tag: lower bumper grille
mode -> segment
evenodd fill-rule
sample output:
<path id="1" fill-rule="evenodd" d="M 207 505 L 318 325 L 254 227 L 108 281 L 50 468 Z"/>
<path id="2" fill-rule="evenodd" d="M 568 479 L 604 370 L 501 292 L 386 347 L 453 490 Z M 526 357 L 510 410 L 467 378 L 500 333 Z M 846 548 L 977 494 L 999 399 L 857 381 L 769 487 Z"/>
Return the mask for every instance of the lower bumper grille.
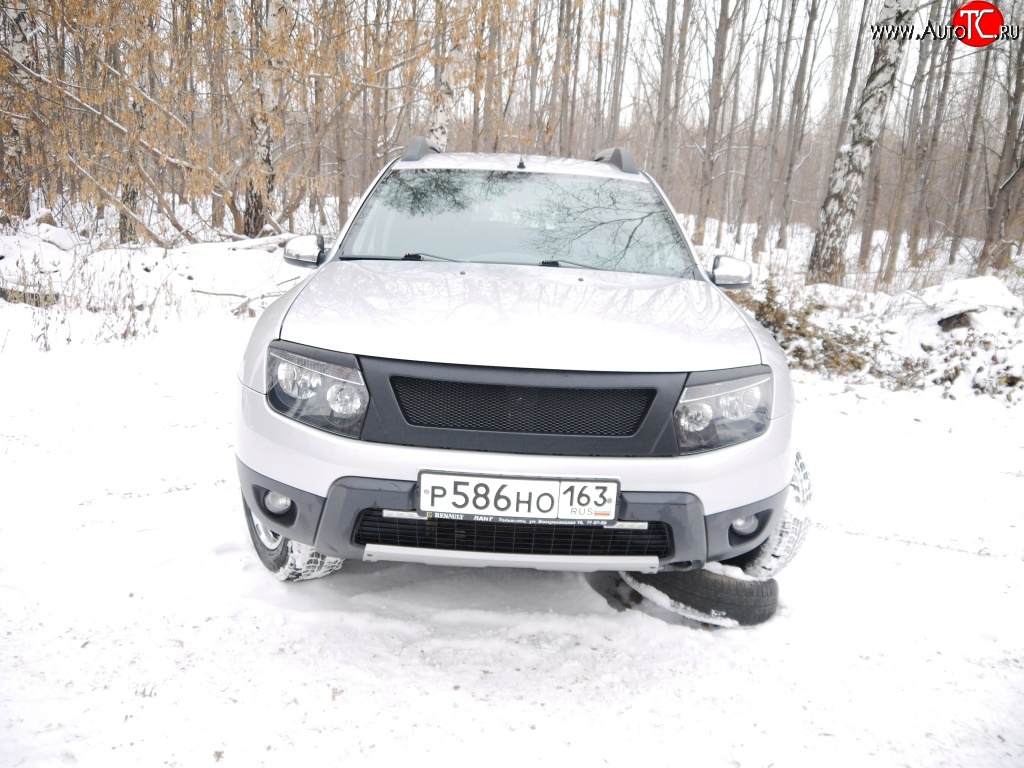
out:
<path id="1" fill-rule="evenodd" d="M 510 554 L 591 556 L 653 556 L 661 558 L 669 556 L 671 548 L 668 526 L 661 522 L 650 522 L 646 530 L 612 529 L 597 526 L 553 525 L 522 523 L 485 523 L 468 521 L 434 520 L 418 520 L 402 518 L 387 518 L 378 510 L 368 510 L 361 515 L 355 534 L 355 544 L 360 545 L 375 544 L 428 549 Z"/>

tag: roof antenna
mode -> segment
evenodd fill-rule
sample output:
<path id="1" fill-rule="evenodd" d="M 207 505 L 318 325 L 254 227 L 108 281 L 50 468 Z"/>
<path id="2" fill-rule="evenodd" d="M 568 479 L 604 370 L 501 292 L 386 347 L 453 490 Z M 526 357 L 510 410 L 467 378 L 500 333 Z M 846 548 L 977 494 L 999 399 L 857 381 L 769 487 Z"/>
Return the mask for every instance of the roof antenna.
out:
<path id="1" fill-rule="evenodd" d="M 525 170 L 526 166 L 525 167 L 524 157 L 522 153 L 521 152 L 519 161 L 517 167 L 518 170 Z"/>

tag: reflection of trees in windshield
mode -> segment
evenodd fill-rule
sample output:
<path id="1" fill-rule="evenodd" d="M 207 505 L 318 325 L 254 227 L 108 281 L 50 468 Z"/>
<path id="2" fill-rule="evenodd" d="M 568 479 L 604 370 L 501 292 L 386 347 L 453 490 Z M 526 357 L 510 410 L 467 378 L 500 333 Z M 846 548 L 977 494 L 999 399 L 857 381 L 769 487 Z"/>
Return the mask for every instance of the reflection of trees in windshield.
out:
<path id="1" fill-rule="evenodd" d="M 682 245 L 675 228 L 667 219 L 668 213 L 652 188 L 645 184 L 605 180 L 587 180 L 583 183 L 549 185 L 544 203 L 547 216 L 556 224 L 555 228 L 540 231 L 537 238 L 543 251 L 555 260 L 570 260 L 603 269 L 637 272 L 682 272 L 689 264 L 681 260 Z"/>
<path id="2" fill-rule="evenodd" d="M 419 171 L 393 173 L 381 182 L 376 203 L 413 217 L 455 214 L 483 201 L 510 194 L 508 187 L 519 183 L 525 176 L 516 172 L 489 172 L 485 174 L 442 169 L 427 169 Z"/>
<path id="3" fill-rule="evenodd" d="M 599 269 L 683 275 L 694 266 L 667 209 L 653 188 L 646 183 L 555 174 L 526 174 L 514 171 L 474 171 L 451 169 L 400 170 L 384 178 L 355 222 L 342 248 L 343 255 L 399 257 L 409 252 L 426 253 L 467 261 L 538 263 L 543 260 L 575 263 Z"/>

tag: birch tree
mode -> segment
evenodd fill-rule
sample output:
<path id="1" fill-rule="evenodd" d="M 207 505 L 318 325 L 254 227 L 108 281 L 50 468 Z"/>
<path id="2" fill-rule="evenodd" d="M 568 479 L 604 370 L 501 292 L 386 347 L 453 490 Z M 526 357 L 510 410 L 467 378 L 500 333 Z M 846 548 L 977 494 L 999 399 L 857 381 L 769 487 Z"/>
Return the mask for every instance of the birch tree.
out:
<path id="1" fill-rule="evenodd" d="M 28 0 L 15 0 L 9 4 L 5 3 L 2 8 L 4 35 L 8 40 L 13 67 L 11 75 L 18 88 L 5 89 L 6 115 L 0 114 L 3 166 L 0 172 L 0 185 L 11 214 L 27 218 L 29 214 L 30 182 L 26 167 L 28 146 L 28 119 L 16 95 L 26 95 L 32 91 L 32 82 L 25 70 L 30 63 L 29 33 L 31 24 Z"/>
<path id="2" fill-rule="evenodd" d="M 852 118 L 848 143 L 841 147 L 833 165 L 810 259 L 807 283 L 825 282 L 841 286 L 846 266 L 846 251 L 853 220 L 858 204 L 865 171 L 869 162 L 872 148 L 881 130 L 894 85 L 896 73 L 904 53 L 904 41 L 900 39 L 878 39 L 875 45 L 872 63 L 858 106 Z M 885 0 L 879 24 L 892 26 L 905 24 L 911 16 L 907 0 Z"/>

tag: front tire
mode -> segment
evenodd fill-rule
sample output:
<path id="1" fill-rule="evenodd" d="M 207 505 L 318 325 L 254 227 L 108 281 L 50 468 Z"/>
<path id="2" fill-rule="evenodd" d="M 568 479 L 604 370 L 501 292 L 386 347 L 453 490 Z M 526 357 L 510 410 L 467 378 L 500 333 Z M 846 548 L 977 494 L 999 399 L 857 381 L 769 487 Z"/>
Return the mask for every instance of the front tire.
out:
<path id="1" fill-rule="evenodd" d="M 792 561 L 802 546 L 810 526 L 809 505 L 813 495 L 810 477 L 800 452 L 795 457 L 794 470 L 790 485 L 790 492 L 781 521 L 762 544 L 750 552 L 726 562 L 726 564 L 739 567 L 750 577 L 760 580 L 772 579 Z"/>
<path id="2" fill-rule="evenodd" d="M 761 581 L 734 579 L 706 570 L 686 572 L 661 572 L 654 574 L 631 572 L 620 572 L 621 578 L 639 594 L 666 609 L 692 620 L 723 627 L 750 626 L 765 622 L 775 614 L 778 604 L 778 583 L 773 580 Z"/>
<path id="3" fill-rule="evenodd" d="M 298 581 L 322 578 L 340 569 L 343 563 L 342 559 L 323 555 L 308 545 L 294 541 L 272 531 L 251 511 L 243 498 L 243 504 L 247 526 L 254 547 L 263 565 L 281 581 Z"/>

